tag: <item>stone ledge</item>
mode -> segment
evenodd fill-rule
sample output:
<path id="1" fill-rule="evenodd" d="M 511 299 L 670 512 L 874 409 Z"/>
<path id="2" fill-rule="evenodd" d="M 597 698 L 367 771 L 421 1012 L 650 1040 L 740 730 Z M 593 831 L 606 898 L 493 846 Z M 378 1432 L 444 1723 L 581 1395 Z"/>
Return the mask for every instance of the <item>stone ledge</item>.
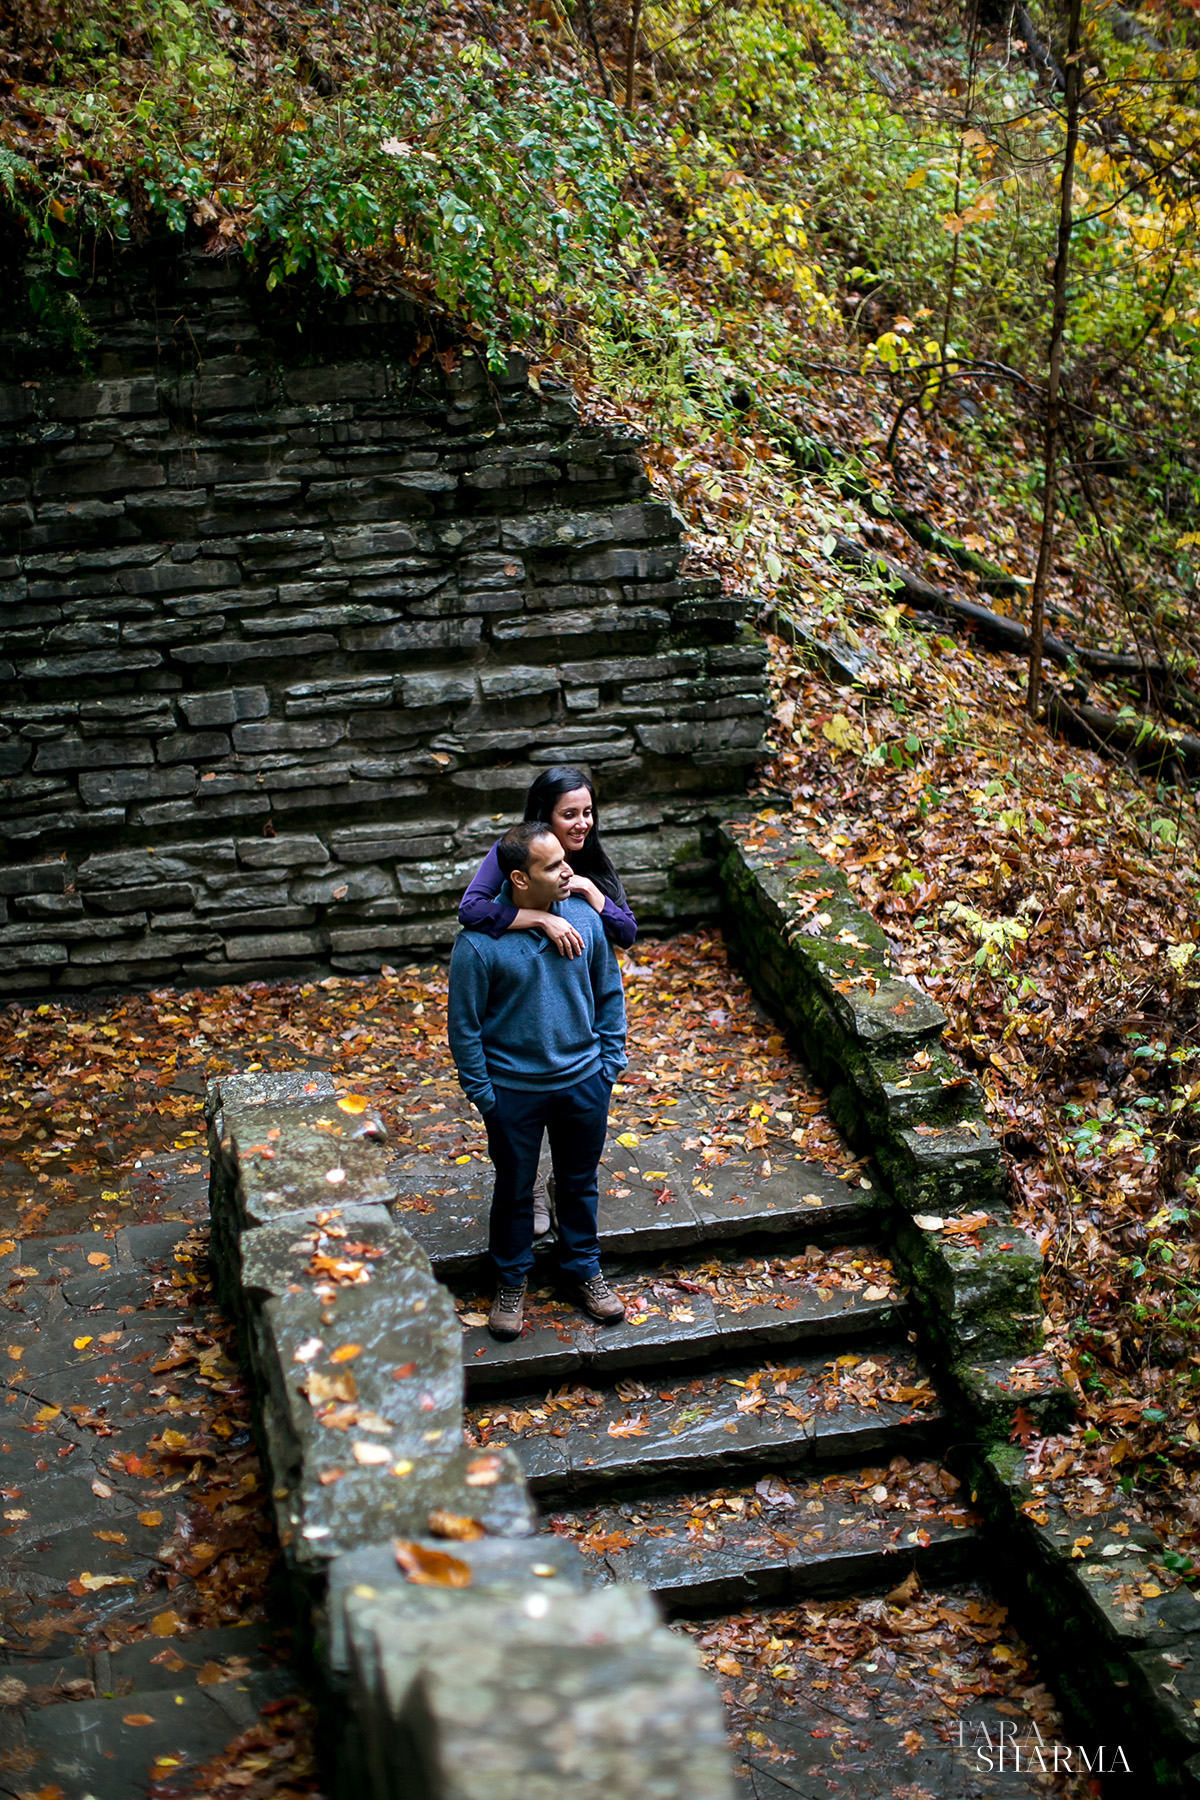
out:
<path id="1" fill-rule="evenodd" d="M 1010 1220 L 1000 1151 L 983 1117 L 980 1084 L 960 1072 L 939 1043 L 945 1017 L 929 998 L 909 988 L 914 1004 L 903 1029 L 880 1028 L 881 999 L 905 987 L 892 979 L 881 931 L 855 904 L 843 874 L 787 834 L 784 813 L 732 818 L 719 829 L 727 929 L 757 989 L 789 1026 L 803 1053 L 831 1092 L 831 1111 L 858 1149 L 871 1151 L 891 1191 L 894 1259 L 926 1328 L 942 1389 L 963 1421 L 978 1501 L 986 1508 L 1010 1595 L 1045 1660 L 1052 1664 L 1057 1695 L 1102 1743 L 1122 1739 L 1133 1766 L 1146 1771 L 1157 1792 L 1174 1796 L 1200 1795 L 1200 1678 L 1191 1666 L 1200 1645 L 1200 1599 L 1184 1588 L 1162 1594 L 1149 1559 L 1159 1544 L 1155 1533 L 1115 1507 L 1101 1517 L 1072 1520 L 1038 1492 L 1030 1458 L 1008 1440 L 1018 1406 L 1041 1437 L 1064 1429 L 1075 1406 L 1056 1364 L 1041 1348 L 1040 1251 Z M 744 841 L 751 823 L 763 828 L 751 849 Z"/>
<path id="2" fill-rule="evenodd" d="M 479 1450 L 464 1442 L 462 1334 L 449 1291 L 436 1281 L 428 1256 L 388 1211 L 397 1189 L 386 1168 L 385 1127 L 361 1096 L 338 1092 L 328 1074 L 220 1077 L 207 1090 L 213 1259 L 224 1304 L 235 1314 L 254 1389 L 257 1429 L 301 1626 L 311 1633 L 325 1682 L 329 1742 L 337 1742 L 338 1794 L 387 1800 L 403 1765 L 407 1793 L 483 1800 L 497 1792 L 537 1794 L 588 1769 L 586 1792 L 622 1800 L 731 1800 L 732 1788 L 721 1706 L 690 1645 L 667 1630 L 649 1592 L 635 1583 L 589 1592 L 577 1550 L 557 1540 L 533 1539 L 536 1509 L 513 1450 Z M 451 1585 L 411 1585 L 398 1568 L 396 1542 L 409 1558 L 453 1557 Z M 441 1515 L 475 1536 L 447 1545 L 433 1537 Z"/>

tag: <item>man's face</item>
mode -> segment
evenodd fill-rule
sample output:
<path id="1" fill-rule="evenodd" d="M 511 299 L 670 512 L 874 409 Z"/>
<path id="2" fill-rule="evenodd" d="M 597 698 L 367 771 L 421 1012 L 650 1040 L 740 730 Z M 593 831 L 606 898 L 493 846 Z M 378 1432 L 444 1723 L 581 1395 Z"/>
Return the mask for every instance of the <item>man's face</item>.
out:
<path id="1" fill-rule="evenodd" d="M 572 873 L 558 839 L 549 833 L 537 838 L 531 848 L 528 869 L 515 871 L 511 879 L 514 894 L 519 904 L 532 910 L 545 911 L 556 902 L 566 898 Z"/>

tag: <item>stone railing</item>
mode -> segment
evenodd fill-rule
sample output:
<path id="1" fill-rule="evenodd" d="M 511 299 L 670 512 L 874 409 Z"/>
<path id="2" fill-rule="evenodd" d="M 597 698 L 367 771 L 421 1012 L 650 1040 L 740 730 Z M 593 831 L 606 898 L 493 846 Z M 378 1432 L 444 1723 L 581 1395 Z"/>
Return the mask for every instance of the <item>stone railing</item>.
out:
<path id="1" fill-rule="evenodd" d="M 1125 1507 L 1119 1492 L 1085 1519 L 1072 1518 L 1049 1490 L 1035 1439 L 1062 1429 L 1074 1412 L 1073 1398 L 1043 1345 L 1039 1247 L 1012 1223 L 1001 1151 L 986 1125 L 981 1086 L 954 1063 L 942 1044 L 946 1016 L 926 994 L 893 974 L 883 933 L 855 903 L 844 876 L 809 848 L 781 806 L 729 820 L 720 831 L 727 928 L 746 970 L 830 1093 L 831 1110 L 853 1144 L 874 1159 L 881 1219 L 929 1346 L 941 1393 L 956 1411 L 959 1462 L 990 1522 L 994 1578 L 1049 1669 L 1059 1698 L 1113 1761 L 1116 1743 L 1142 1746 L 1158 1792 L 1189 1795 L 1200 1787 L 1200 1678 L 1189 1673 L 1200 1638 L 1200 1601 L 1185 1588 L 1166 1593 L 1153 1562 L 1163 1549 L 1155 1531 Z"/>
<path id="2" fill-rule="evenodd" d="M 208 1090 L 212 1252 L 223 1302 L 238 1320 L 282 1546 L 302 1627 L 309 1627 L 330 1703 L 328 1733 L 340 1794 L 384 1798 L 401 1791 L 414 1800 L 548 1799 L 568 1790 L 589 1800 L 729 1800 L 731 1784 L 720 1704 L 686 1640 L 667 1630 L 649 1593 L 630 1585 L 590 1590 L 578 1551 L 556 1538 L 541 1538 L 520 1467 L 511 1451 L 473 1449 L 464 1442 L 461 1331 L 449 1294 L 434 1278 L 427 1255 L 390 1215 L 382 1121 L 360 1096 L 337 1092 L 328 1075 L 224 1076 Z"/>
<path id="3" fill-rule="evenodd" d="M 0 384 L 0 812 L 10 864 L 0 874 L 0 990 L 160 980 L 208 983 L 333 968 L 358 973 L 449 942 L 464 880 L 547 763 L 575 761 L 595 774 L 634 906 L 649 923 L 702 917 L 716 910 L 715 869 L 706 837 L 756 757 L 765 719 L 764 648 L 715 579 L 685 576 L 681 518 L 651 493 L 635 437 L 582 422 L 570 391 L 512 360 L 498 376 L 472 353 L 448 370 L 418 352 L 417 324 L 398 315 L 388 328 L 349 307 L 314 341 L 267 329 L 240 266 L 186 256 L 162 268 L 158 289 L 90 293 L 103 377 Z"/>

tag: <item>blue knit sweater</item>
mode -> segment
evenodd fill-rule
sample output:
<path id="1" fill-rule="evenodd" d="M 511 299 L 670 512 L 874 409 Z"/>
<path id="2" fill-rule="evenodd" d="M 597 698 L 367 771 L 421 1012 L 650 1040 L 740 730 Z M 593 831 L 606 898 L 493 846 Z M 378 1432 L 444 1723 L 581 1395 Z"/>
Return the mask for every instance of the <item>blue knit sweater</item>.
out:
<path id="1" fill-rule="evenodd" d="M 565 957 L 538 931 L 509 932 L 497 939 L 476 931 L 462 931 L 455 941 L 450 962 L 448 1021 L 450 1046 L 462 1088 L 484 1115 L 496 1104 L 493 1084 L 525 1090 L 566 1089 L 600 1071 L 611 1082 L 625 1065 L 626 1020 L 620 970 L 598 914 L 585 899 L 570 898 L 549 909 L 569 920 L 584 940 L 584 954 Z"/>

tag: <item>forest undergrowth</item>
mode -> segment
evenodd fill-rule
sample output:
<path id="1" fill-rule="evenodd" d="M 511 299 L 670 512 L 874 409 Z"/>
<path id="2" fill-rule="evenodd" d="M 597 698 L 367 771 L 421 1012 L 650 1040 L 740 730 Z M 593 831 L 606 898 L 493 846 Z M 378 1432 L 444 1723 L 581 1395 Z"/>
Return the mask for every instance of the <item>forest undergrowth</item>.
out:
<path id="1" fill-rule="evenodd" d="M 1081 1403 L 1077 1427 L 1038 1451 L 1038 1474 L 1085 1514 L 1118 1484 L 1165 1532 L 1168 1578 L 1194 1580 L 1199 1560 L 1200 1073 L 1197 875 L 1199 740 L 1197 373 L 1200 20 L 1183 0 L 1127 11 L 1101 0 L 1082 8 L 1082 92 L 1045 618 L 1065 647 L 1044 709 L 1029 715 L 1024 660 L 926 604 L 869 559 L 883 553 L 947 595 L 1023 625 L 1043 534 L 1048 333 L 1062 202 L 1065 19 L 1053 9 L 773 0 L 543 0 L 520 10 L 466 0 L 317 9 L 295 3 L 4 4 L 0 5 L 0 187 L 34 314 L 86 361 L 87 335 L 70 304 L 94 247 L 177 235 L 214 255 L 245 254 L 281 308 L 318 288 L 416 297 L 431 310 L 423 353 L 452 363 L 521 342 L 535 374 L 570 381 L 589 415 L 643 433 L 651 480 L 686 516 L 693 562 L 747 594 L 771 641 L 775 723 L 761 780 L 763 810 L 790 804 L 892 938 L 898 963 L 948 1010 L 952 1048 L 980 1077 L 1010 1167 L 1016 1215 L 1044 1247 L 1046 1329 Z M 845 568 L 844 539 L 868 552 L 865 570 Z"/>

